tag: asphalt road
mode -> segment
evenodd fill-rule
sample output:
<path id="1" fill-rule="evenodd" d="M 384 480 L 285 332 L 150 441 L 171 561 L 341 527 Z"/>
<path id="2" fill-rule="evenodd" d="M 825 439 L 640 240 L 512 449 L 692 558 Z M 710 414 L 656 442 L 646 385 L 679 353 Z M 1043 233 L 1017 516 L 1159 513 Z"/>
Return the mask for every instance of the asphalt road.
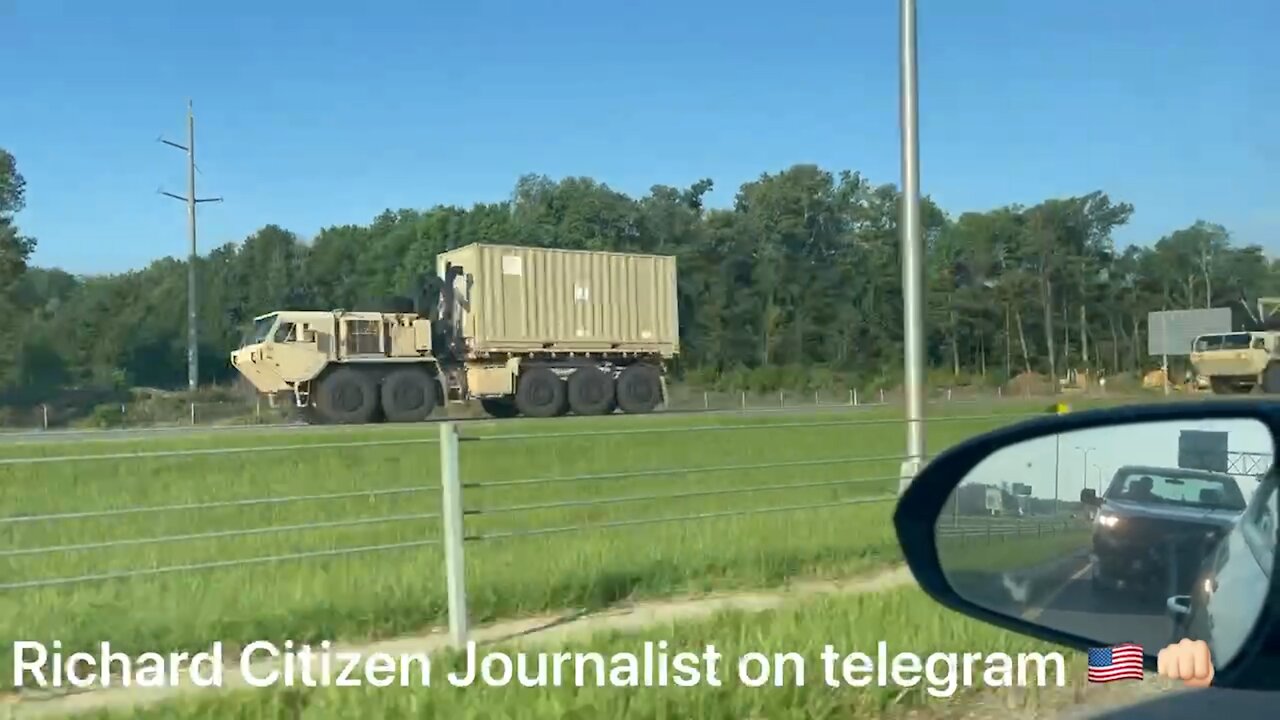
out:
<path id="1" fill-rule="evenodd" d="M 964 572 L 950 578 L 954 589 L 966 599 L 998 612 L 1096 641 L 1099 646 L 1130 642 L 1141 645 L 1147 653 L 1154 654 L 1171 642 L 1173 629 L 1164 607 L 1164 598 L 1150 595 L 1145 597 L 1101 593 L 1093 588 L 1091 581 L 1092 564 L 1085 549 L 1076 554 L 1039 567 L 1010 573 L 990 572 Z"/>
<path id="2" fill-rule="evenodd" d="M 449 418 L 441 414 L 422 423 L 380 423 L 360 425 L 309 425 L 302 422 L 259 425 L 188 426 L 71 430 L 67 429 L 0 432 L 0 444 L 45 444 L 61 442 L 102 441 L 118 440 L 127 441 L 214 434 L 218 435 L 253 434 L 305 431 L 318 432 L 337 432 L 366 431 L 379 428 L 401 428 L 434 424 L 448 419 L 461 423 L 497 423 L 518 420 L 525 422 L 571 422 L 575 420 L 594 421 L 600 418 L 570 416 L 542 419 L 523 418 L 499 419 L 488 417 L 460 417 Z M 675 415 L 752 415 L 776 413 L 853 412 L 885 406 L 878 403 L 865 403 L 857 406 L 841 405 L 800 405 L 775 408 L 719 409 L 680 409 L 660 410 L 646 415 L 628 415 L 625 417 L 658 419 Z"/>
<path id="3" fill-rule="evenodd" d="M 1076 571 L 1065 577 L 1059 589 L 1041 600 L 1037 605 L 1024 613 L 1024 618 L 1052 627 L 1070 630 L 1087 637 L 1095 638 L 1108 644 L 1132 641 L 1153 654 L 1172 641 L 1173 626 L 1165 611 L 1164 597 L 1136 596 L 1128 594 L 1103 594 L 1093 588 L 1091 580 L 1092 566 L 1087 560 Z"/>

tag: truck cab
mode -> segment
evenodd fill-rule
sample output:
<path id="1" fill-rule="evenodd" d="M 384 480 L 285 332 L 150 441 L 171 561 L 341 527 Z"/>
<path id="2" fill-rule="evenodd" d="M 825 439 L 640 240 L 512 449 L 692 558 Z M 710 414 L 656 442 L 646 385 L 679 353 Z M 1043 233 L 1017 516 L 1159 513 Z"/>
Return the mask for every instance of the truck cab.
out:
<path id="1" fill-rule="evenodd" d="M 335 311 L 277 311 L 256 317 L 241 346 L 230 354 L 231 364 L 260 392 L 267 395 L 273 406 L 281 394 L 292 394 L 297 407 L 307 407 L 312 384 L 333 364 L 345 364 L 431 361 L 431 321 L 413 314 L 392 314 L 376 312 Z"/>
<path id="2" fill-rule="evenodd" d="M 1255 386 L 1262 384 L 1266 392 L 1280 392 L 1280 387 L 1271 388 L 1280 377 L 1274 378 L 1269 384 L 1265 376 L 1277 351 L 1277 333 L 1268 331 L 1258 332 L 1242 332 L 1200 335 L 1193 342 L 1189 359 L 1198 377 L 1206 379 L 1214 394 L 1241 394 L 1251 392 Z"/>

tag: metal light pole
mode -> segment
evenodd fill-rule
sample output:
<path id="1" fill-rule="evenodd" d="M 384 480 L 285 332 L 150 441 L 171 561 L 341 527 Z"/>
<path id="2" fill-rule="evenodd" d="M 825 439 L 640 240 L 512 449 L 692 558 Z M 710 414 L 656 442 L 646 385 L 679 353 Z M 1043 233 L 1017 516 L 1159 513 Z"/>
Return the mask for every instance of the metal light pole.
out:
<path id="1" fill-rule="evenodd" d="M 900 482 L 900 492 L 906 488 L 922 466 L 925 454 L 924 399 L 925 371 L 924 364 L 923 259 L 924 253 L 921 222 L 919 175 L 918 100 L 916 52 L 916 0 L 900 0 L 900 112 L 902 199 L 900 221 L 904 323 L 904 379 L 907 440 L 906 460 L 903 464 Z"/>
<path id="2" fill-rule="evenodd" d="M 187 122 L 187 145 L 183 145 L 160 138 L 160 142 L 183 151 L 187 154 L 187 193 L 185 197 L 162 191 L 161 194 L 185 202 L 187 206 L 189 247 L 188 252 L 187 311 L 188 317 L 187 340 L 188 386 L 189 391 L 194 392 L 198 389 L 198 355 L 196 262 L 197 258 L 196 229 L 196 204 L 206 202 L 220 202 L 221 198 L 197 198 L 195 187 L 196 168 L 194 150 L 195 140 L 193 107 L 189 100 Z"/>
<path id="3" fill-rule="evenodd" d="M 1054 502 L 1053 509 L 1055 519 L 1060 512 L 1059 497 L 1060 455 L 1061 435 L 1055 433 L 1054 473 Z"/>
<path id="4" fill-rule="evenodd" d="M 1089 462 L 1089 454 L 1092 448 L 1087 449 L 1081 449 L 1084 456 L 1084 460 L 1082 468 L 1082 489 L 1088 487 L 1088 470 L 1090 465 Z"/>

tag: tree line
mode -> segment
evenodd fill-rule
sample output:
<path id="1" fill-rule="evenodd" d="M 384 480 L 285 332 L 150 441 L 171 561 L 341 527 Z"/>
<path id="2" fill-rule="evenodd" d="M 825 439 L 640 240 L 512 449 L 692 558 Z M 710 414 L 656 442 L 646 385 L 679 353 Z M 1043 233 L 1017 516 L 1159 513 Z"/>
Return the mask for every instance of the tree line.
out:
<path id="1" fill-rule="evenodd" d="M 682 188 L 655 184 L 643 197 L 630 197 L 588 177 L 521 176 L 506 201 L 383 212 L 366 225 L 329 226 L 309 240 L 273 224 L 236 243 L 224 244 L 198 258 L 201 382 L 226 383 L 235 377 L 227 359 L 253 316 L 276 309 L 358 308 L 374 299 L 402 293 L 435 267 L 436 253 L 475 242 L 677 255 L 682 353 L 674 370 L 697 384 L 745 389 L 891 386 L 902 374 L 902 300 L 897 227 L 901 197 L 895 185 L 875 183 L 860 173 L 799 164 L 742 184 L 729 208 L 706 207 L 709 179 Z M 1112 234 L 1130 220 L 1134 207 L 1099 192 L 950 215 L 927 198 L 922 202 L 927 264 L 927 356 L 932 375 L 950 382 L 1001 382 L 1025 372 L 1057 377 L 1081 367 L 1110 374 L 1138 372 L 1151 364 L 1146 354 L 1145 316 L 1152 310 L 1213 307 L 1280 292 L 1280 270 L 1257 246 L 1234 244 L 1227 227 L 1202 220 L 1147 244 L 1118 248 Z M 185 386 L 186 261 L 167 257 L 133 272 L 81 276 L 28 264 L 37 241 L 20 233 L 17 220 L 27 189 L 12 155 L 0 149 L 0 335 L 0 383 L 10 394 L 32 398 L 61 388 L 94 386 L 179 388 Z"/>

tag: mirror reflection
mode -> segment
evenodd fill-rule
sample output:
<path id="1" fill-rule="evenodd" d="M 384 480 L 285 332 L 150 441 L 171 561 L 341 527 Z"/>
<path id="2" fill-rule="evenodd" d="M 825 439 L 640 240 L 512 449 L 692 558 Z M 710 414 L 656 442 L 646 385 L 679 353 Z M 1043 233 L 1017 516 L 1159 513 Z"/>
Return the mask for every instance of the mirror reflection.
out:
<path id="1" fill-rule="evenodd" d="M 967 600 L 1000 613 L 1086 638 L 1100 646 L 1136 642 L 1152 657 L 1167 645 L 1187 637 L 1209 643 L 1215 666 L 1224 666 L 1238 652 L 1259 614 L 1269 586 L 1276 544 L 1278 475 L 1272 469 L 1274 443 L 1269 429 L 1255 420 L 1237 419 L 1123 424 L 1038 438 L 998 450 L 967 475 L 953 492 L 938 521 L 937 544 L 942 566 L 954 590 Z"/>

